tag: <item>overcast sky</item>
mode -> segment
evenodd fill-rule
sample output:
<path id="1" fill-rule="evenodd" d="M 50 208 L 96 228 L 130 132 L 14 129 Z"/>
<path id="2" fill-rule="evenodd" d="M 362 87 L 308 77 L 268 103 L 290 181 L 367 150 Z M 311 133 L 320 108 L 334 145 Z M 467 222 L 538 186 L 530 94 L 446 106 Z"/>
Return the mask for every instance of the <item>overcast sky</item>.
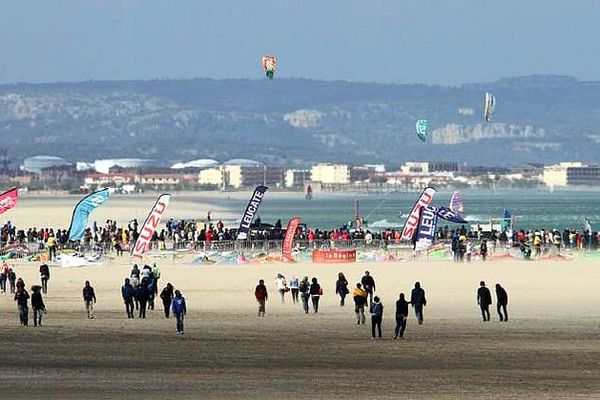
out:
<path id="1" fill-rule="evenodd" d="M 381 0 L 213 0 L 209 1 L 59 0 L 0 0 L 0 83 L 69 81 L 207 77 L 216 78 L 263 78 L 258 59 L 264 54 L 273 53 L 279 57 L 279 77 L 407 83 L 435 83 L 447 85 L 495 80 L 507 76 L 538 74 L 558 74 L 571 75 L 583 80 L 600 80 L 600 2 L 592 0 Z"/>

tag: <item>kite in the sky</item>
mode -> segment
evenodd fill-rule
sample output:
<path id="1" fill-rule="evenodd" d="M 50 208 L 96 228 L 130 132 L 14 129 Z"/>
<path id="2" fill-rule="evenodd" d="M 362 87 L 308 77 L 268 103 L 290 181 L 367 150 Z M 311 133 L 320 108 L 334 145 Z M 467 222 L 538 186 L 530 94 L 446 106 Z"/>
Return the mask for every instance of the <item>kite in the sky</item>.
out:
<path id="1" fill-rule="evenodd" d="M 494 96 L 489 92 L 485 92 L 484 111 L 484 115 L 486 122 L 491 122 L 492 118 L 492 115 L 495 109 L 496 105 L 496 100 Z"/>
<path id="2" fill-rule="evenodd" d="M 417 135 L 422 142 L 426 142 L 427 136 L 427 129 L 428 121 L 423 119 L 421 119 L 417 121 L 416 125 L 416 129 Z"/>
<path id="3" fill-rule="evenodd" d="M 263 55 L 261 62 L 266 74 L 267 78 L 272 79 L 274 78 L 274 74 L 277 67 L 277 60 L 275 56 L 271 55 L 265 55 L 264 57 Z"/>

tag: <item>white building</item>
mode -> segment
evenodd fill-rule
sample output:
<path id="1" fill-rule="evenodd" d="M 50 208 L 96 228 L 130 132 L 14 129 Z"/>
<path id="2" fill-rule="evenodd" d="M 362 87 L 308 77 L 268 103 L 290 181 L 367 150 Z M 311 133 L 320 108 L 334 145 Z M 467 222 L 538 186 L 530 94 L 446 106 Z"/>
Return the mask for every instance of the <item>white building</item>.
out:
<path id="1" fill-rule="evenodd" d="M 545 167 L 542 176 L 542 180 L 548 187 L 562 187 L 570 185 L 578 185 L 595 186 L 600 185 L 600 167 L 586 165 L 580 162 L 563 162 L 561 163 Z"/>
<path id="2" fill-rule="evenodd" d="M 350 166 L 346 164 L 338 164 L 320 163 L 312 166 L 311 171 L 311 180 L 317 182 L 326 183 L 341 184 L 345 184 L 350 183 Z"/>
<path id="3" fill-rule="evenodd" d="M 294 187 L 303 187 L 305 182 L 308 181 L 312 173 L 308 170 L 289 169 L 284 172 L 284 183 L 285 187 L 289 188 Z"/>

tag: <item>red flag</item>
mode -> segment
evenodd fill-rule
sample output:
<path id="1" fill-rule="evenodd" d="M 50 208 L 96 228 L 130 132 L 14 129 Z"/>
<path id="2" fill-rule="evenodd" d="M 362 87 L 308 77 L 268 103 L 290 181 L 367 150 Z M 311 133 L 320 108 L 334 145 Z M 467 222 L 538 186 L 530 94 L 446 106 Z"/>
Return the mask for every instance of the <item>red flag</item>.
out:
<path id="1" fill-rule="evenodd" d="M 294 238 L 298 225 L 303 219 L 298 217 L 294 217 L 289 220 L 286 230 L 285 237 L 282 246 L 282 250 L 283 260 L 288 262 L 293 261 L 292 256 L 292 247 Z"/>
<path id="2" fill-rule="evenodd" d="M 0 214 L 1 214 L 16 206 L 18 201 L 18 188 L 14 188 L 0 194 Z"/>

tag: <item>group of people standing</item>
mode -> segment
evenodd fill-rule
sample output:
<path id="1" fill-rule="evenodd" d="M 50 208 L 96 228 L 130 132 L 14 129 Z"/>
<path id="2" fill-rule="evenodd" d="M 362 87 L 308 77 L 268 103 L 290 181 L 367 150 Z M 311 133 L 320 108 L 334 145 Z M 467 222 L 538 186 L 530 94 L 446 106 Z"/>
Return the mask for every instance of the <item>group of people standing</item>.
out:
<path id="1" fill-rule="evenodd" d="M 141 271 L 135 263 L 130 273 L 130 277 L 125 279 L 123 286 L 121 288 L 121 293 L 125 306 L 127 317 L 131 319 L 134 318 L 134 309 L 139 311 L 138 318 L 146 318 L 146 308 L 154 310 L 154 301 L 155 297 L 158 293 L 158 283 L 161 276 L 160 268 L 154 263 L 152 267 L 145 265 Z M 160 293 L 159 297 L 162 301 L 165 318 L 169 318 L 171 310 L 177 321 L 177 334 L 184 335 L 184 317 L 187 311 L 185 299 L 179 290 L 175 290 L 171 283 L 167 283 Z"/>
<path id="2" fill-rule="evenodd" d="M 354 301 L 354 308 L 357 325 L 365 325 L 367 306 L 371 319 L 371 330 L 372 338 L 382 337 L 382 324 L 384 312 L 384 306 L 379 296 L 375 295 L 376 289 L 375 280 L 369 271 L 365 271 L 364 275 L 350 293 L 348 281 L 343 273 L 339 272 L 335 287 L 336 293 L 340 299 L 340 306 L 345 307 L 347 295 L 351 294 Z M 285 303 L 286 293 L 291 291 L 293 304 L 298 302 L 299 293 L 305 313 L 309 313 L 309 298 L 312 299 L 314 313 L 318 313 L 319 298 L 323 295 L 323 291 L 317 279 L 313 277 L 310 283 L 307 275 L 300 281 L 294 276 L 288 281 L 280 272 L 274 280 L 282 303 Z M 423 324 L 424 318 L 424 308 L 427 304 L 425 291 L 421 286 L 420 282 L 415 282 L 408 301 L 404 293 L 400 293 L 396 302 L 394 339 L 403 338 L 409 315 L 409 307 L 413 308 L 418 324 Z M 489 307 L 492 303 L 491 293 L 482 280 L 477 293 L 477 302 L 480 307 L 484 321 L 490 321 Z M 506 291 L 500 284 L 496 284 L 497 309 L 500 321 L 508 321 L 507 307 L 508 303 L 508 296 Z M 259 304 L 258 317 L 264 317 L 268 292 L 264 280 L 261 279 L 255 289 L 255 297 Z"/>
<path id="3" fill-rule="evenodd" d="M 35 327 L 42 326 L 42 322 L 43 316 L 46 312 L 46 307 L 43 298 L 42 293 L 46 294 L 48 281 L 50 277 L 49 267 L 45 264 L 40 265 L 41 285 L 33 285 L 31 288 L 31 296 L 25 288 L 25 283 L 23 279 L 19 277 L 14 284 L 11 282 L 11 293 L 14 293 L 14 301 L 16 301 L 21 326 L 28 326 L 29 318 L 29 298 L 31 303 L 31 307 L 33 312 L 33 322 Z M 6 293 L 5 288 L 6 280 L 3 279 L 3 292 Z M 5 268 L 8 264 L 5 262 L 2 267 L 4 273 Z M 10 270 L 14 275 L 14 272 L 11 268 Z"/>

